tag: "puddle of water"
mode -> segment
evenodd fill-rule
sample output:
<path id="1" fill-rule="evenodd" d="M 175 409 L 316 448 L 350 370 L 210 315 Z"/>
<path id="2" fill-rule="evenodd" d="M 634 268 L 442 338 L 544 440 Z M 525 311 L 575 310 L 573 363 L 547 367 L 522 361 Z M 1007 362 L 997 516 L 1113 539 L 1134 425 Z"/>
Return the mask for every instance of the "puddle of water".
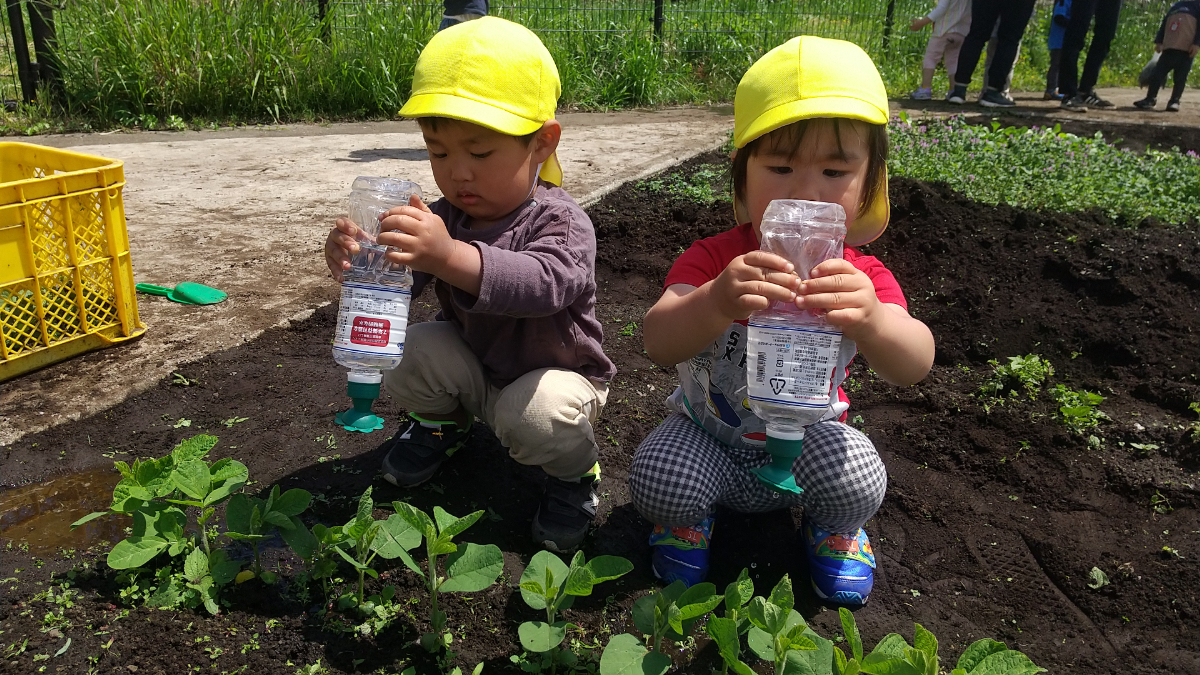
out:
<path id="1" fill-rule="evenodd" d="M 131 519 L 124 516 L 110 516 L 98 518 L 71 532 L 69 525 L 90 512 L 105 510 L 111 503 L 112 491 L 122 476 L 111 467 L 63 476 L 44 482 L 7 490 L 0 494 L 0 536 L 5 540 L 28 543 L 30 552 L 38 554 L 56 553 L 61 549 L 85 549 L 102 541 L 117 542 L 125 537 L 124 529 L 130 525 Z"/>

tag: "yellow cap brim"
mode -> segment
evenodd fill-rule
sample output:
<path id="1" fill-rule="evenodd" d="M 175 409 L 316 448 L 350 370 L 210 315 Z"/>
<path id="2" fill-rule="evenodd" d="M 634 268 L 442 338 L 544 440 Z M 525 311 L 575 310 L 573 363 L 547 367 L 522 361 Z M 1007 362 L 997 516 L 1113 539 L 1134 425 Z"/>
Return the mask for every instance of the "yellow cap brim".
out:
<path id="1" fill-rule="evenodd" d="M 542 165 L 538 176 L 543 180 L 554 185 L 562 187 L 563 173 L 555 151 Z"/>
<path id="2" fill-rule="evenodd" d="M 542 128 L 544 121 L 539 122 L 522 117 L 492 105 L 452 94 L 437 93 L 415 95 L 409 98 L 399 112 L 400 116 L 410 118 L 433 117 L 444 117 L 479 125 L 507 135 L 522 136 L 533 133 Z"/>
<path id="3" fill-rule="evenodd" d="M 882 181 L 883 183 L 873 203 L 848 226 L 844 242 L 846 246 L 855 247 L 867 244 L 878 238 L 885 231 L 890 219 L 890 202 L 888 196 L 888 179 L 885 171 Z M 737 224 L 750 223 L 750 215 L 742 200 L 735 197 L 733 207 Z"/>
<path id="4" fill-rule="evenodd" d="M 734 139 L 736 148 L 741 148 L 751 141 L 784 126 L 803 120 L 818 118 L 843 118 L 854 119 L 873 124 L 886 124 L 888 120 L 888 113 L 877 106 L 862 99 L 842 96 L 822 96 L 789 102 L 763 112 L 745 128 L 741 130 L 739 137 Z"/>

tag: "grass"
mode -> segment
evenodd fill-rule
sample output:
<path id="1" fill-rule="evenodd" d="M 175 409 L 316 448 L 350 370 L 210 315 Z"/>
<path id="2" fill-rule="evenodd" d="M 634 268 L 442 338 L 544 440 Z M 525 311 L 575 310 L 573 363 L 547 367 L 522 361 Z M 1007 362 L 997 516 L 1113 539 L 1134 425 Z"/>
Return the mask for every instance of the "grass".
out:
<path id="1" fill-rule="evenodd" d="M 65 0 L 56 15 L 66 96 L 65 109 L 27 108 L 0 116 L 0 134 L 132 127 L 147 128 L 338 119 L 392 118 L 408 94 L 415 59 L 440 20 L 440 1 L 344 0 L 332 3 L 324 23 L 316 18 L 316 0 L 280 0 L 268 3 L 233 0 Z M 492 13 L 525 24 L 540 35 L 557 62 L 563 82 L 562 107 L 592 109 L 729 101 L 743 71 L 764 52 L 799 33 L 852 40 L 875 58 L 891 94 L 900 95 L 915 88 L 929 31 L 908 32 L 908 20 L 929 10 L 929 1 L 897 0 L 890 30 L 884 0 L 678 0 L 666 3 L 661 39 L 654 36 L 651 0 L 497 0 Z M 1101 75 L 1101 85 L 1132 82 L 1152 50 L 1151 40 L 1168 0 L 1138 0 L 1125 3 L 1118 35 Z M 1015 77 L 1016 88 L 1041 89 L 1048 59 L 1045 44 L 1049 13 L 1042 2 L 1026 36 Z M 0 98 L 18 98 L 8 33 L 0 29 Z M 1192 83 L 1200 83 L 1200 69 L 1195 70 Z"/>
<path id="2" fill-rule="evenodd" d="M 1193 152 L 1147 150 L 1144 154 L 1118 148 L 1097 135 L 1093 139 L 1060 132 L 1058 128 L 973 127 L 958 117 L 912 122 L 905 115 L 890 124 L 891 153 L 889 173 L 927 181 L 944 182 L 973 200 L 989 204 L 1006 203 L 1017 207 L 1050 211 L 1074 212 L 1097 208 L 1123 225 L 1134 226 L 1149 216 L 1169 223 L 1195 223 L 1200 220 L 1200 156 Z"/>

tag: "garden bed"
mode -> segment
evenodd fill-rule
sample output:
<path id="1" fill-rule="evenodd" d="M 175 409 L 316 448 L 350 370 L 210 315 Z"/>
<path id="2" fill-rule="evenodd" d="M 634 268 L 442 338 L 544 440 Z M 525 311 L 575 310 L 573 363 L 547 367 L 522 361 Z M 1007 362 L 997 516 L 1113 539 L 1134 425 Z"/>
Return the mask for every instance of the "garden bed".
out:
<path id="1" fill-rule="evenodd" d="M 945 664 L 979 637 L 1001 639 L 1053 672 L 1191 672 L 1200 656 L 1200 555 L 1194 534 L 1200 507 L 1200 452 L 1189 407 L 1200 400 L 1200 248 L 1195 225 L 1119 229 L 1099 213 L 1055 214 L 979 205 L 939 185 L 892 179 L 893 223 L 880 241 L 863 249 L 887 262 L 907 293 L 912 313 L 930 326 L 938 343 L 934 371 L 919 385 L 899 389 L 877 380 L 860 360 L 848 381 L 852 420 L 874 440 L 890 472 L 886 501 L 867 527 L 881 562 L 871 603 L 856 615 L 866 643 L 893 631 L 911 637 L 914 620 L 938 635 Z M 442 596 L 460 666 L 485 662 L 485 672 L 514 671 L 518 623 L 539 617 L 522 603 L 515 583 L 537 548 L 529 539 L 529 521 L 537 501 L 539 473 L 509 462 L 493 436 L 482 428 L 429 484 L 405 492 L 378 480 L 379 446 L 401 412 L 384 400 L 376 406 L 389 421 L 384 432 L 356 436 L 333 426 L 332 414 L 344 406 L 344 373 L 329 355 L 335 303 L 298 322 L 188 365 L 157 386 L 96 416 L 25 437 L 4 451 L 4 566 L 0 588 L 0 667 L 8 671 L 157 673 L 288 672 L 319 662 L 333 672 L 433 672 L 434 664 L 413 641 L 428 629 L 421 582 L 397 560 L 382 565 L 385 580 L 413 603 L 379 634 L 365 638 L 336 630 L 319 616 L 322 591 L 290 583 L 301 564 L 278 540 L 267 546 L 266 564 L 283 572 L 279 583 L 268 588 L 255 579 L 224 591 L 229 604 L 217 618 L 201 610 L 161 611 L 124 603 L 97 538 L 124 536 L 94 520 L 89 541 L 58 534 L 78 515 L 107 505 L 116 476 L 111 461 L 161 456 L 182 439 L 203 432 L 221 437 L 211 457 L 234 457 L 248 465 L 251 492 L 277 484 L 316 495 L 305 521 L 339 525 L 352 517 L 362 490 L 373 485 L 376 502 L 403 500 L 428 511 L 436 504 L 457 515 L 484 508 L 487 515 L 460 538 L 502 548 L 505 568 L 498 585 L 478 593 Z M 669 180 L 626 185 L 589 210 L 598 230 L 599 316 L 606 327 L 606 349 L 620 368 L 598 429 L 604 470 L 602 512 L 584 548 L 589 555 L 624 555 L 635 570 L 579 600 L 563 617 L 580 626 L 575 647 L 584 657 L 614 634 L 633 630 L 628 608 L 656 585 L 648 569 L 647 524 L 631 505 L 626 481 L 630 458 L 640 439 L 661 420 L 676 374 L 653 365 L 642 352 L 640 323 L 673 259 L 692 241 L 729 227 L 729 204 L 672 192 Z M 786 572 L 797 582 L 797 608 L 819 634 L 832 638 L 842 632 L 836 613 L 822 610 L 808 588 L 802 551 L 794 535 L 798 511 L 754 516 L 720 514 L 713 541 L 712 580 L 722 589 L 745 567 L 763 594 Z M 988 361 L 1032 354 L 1048 359 L 1055 371 L 1033 400 L 1023 392 L 999 404 L 979 392 L 994 372 Z M 1049 387 L 1101 393 L 1108 421 L 1077 434 L 1065 426 Z M 701 631 L 675 658 L 681 672 L 706 673 L 720 661 L 715 648 Z M 35 516 L 22 502 L 73 505 L 75 514 Z M 57 604 L 46 594 L 71 572 L 78 595 Z M 428 292 L 414 303 L 414 321 L 432 317 L 434 300 Z M 712 153 L 671 171 L 679 174 L 722 159 Z M 83 478 L 33 486 L 68 467 Z M 82 357 L 120 363 L 120 348 Z M 1108 584 L 1093 590 L 1092 567 L 1105 573 Z"/>

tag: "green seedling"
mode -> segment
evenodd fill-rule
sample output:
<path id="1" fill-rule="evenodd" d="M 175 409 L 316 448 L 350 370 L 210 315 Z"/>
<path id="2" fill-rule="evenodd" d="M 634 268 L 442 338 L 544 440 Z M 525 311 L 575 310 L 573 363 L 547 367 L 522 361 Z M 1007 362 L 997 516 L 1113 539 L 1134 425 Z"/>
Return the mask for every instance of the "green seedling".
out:
<path id="1" fill-rule="evenodd" d="M 387 559 L 402 558 L 407 564 L 412 561 L 407 552 L 420 544 L 420 534 L 400 515 L 394 514 L 387 519 L 378 521 L 373 518 L 374 504 L 371 494 L 373 489 L 369 486 L 360 498 L 357 513 L 353 519 L 339 528 L 331 528 L 314 537 L 314 541 L 322 537 L 334 544 L 329 548 L 351 565 L 358 573 L 357 593 L 342 596 L 338 601 L 339 610 L 355 607 L 373 612 L 374 608 L 361 607 L 365 601 L 365 577 L 379 578 L 378 572 L 370 566 L 376 556 Z"/>
<path id="2" fill-rule="evenodd" d="M 1106 574 L 1099 568 L 1094 566 L 1090 572 L 1091 581 L 1087 583 L 1088 587 L 1094 590 L 1098 590 L 1103 587 L 1109 585 L 1109 580 Z"/>
<path id="3" fill-rule="evenodd" d="M 1108 416 L 1096 407 L 1106 398 L 1093 392 L 1071 390 L 1064 385 L 1058 384 L 1050 392 L 1053 399 L 1060 404 L 1059 411 L 1063 422 L 1070 430 L 1079 435 L 1099 425 L 1101 421 L 1108 420 Z"/>
<path id="4" fill-rule="evenodd" d="M 833 646 L 831 642 L 822 638 L 809 628 L 800 614 L 794 610 L 794 595 L 789 575 L 784 575 L 772 590 L 769 597 L 756 596 L 750 602 L 747 613 L 751 626 L 747 635 L 747 643 L 751 650 L 761 658 L 773 663 L 775 675 L 799 675 L 810 672 L 821 672 L 828 669 L 833 660 Z"/>
<path id="5" fill-rule="evenodd" d="M 996 360 L 988 361 L 993 369 L 992 375 L 981 385 L 980 394 L 989 398 L 1018 397 L 1018 390 L 1024 391 L 1030 399 L 1036 399 L 1038 392 L 1044 384 L 1054 373 L 1054 369 L 1050 362 L 1037 355 L 1007 357 L 1009 363 L 1002 365 Z"/>
<path id="6" fill-rule="evenodd" d="M 727 586 L 724 594 L 725 616 L 710 618 L 706 625 L 706 631 L 716 644 L 723 662 L 721 673 L 727 673 L 731 668 L 740 675 L 748 675 L 752 672 L 747 664 L 741 661 L 741 636 L 751 628 L 748 606 L 753 597 L 754 589 L 753 581 L 749 577 L 748 571 L 744 568 L 737 579 Z"/>
<path id="7" fill-rule="evenodd" d="M 423 579 L 430 598 L 430 622 L 432 631 L 420 637 L 420 645 L 432 654 L 448 648 L 453 637 L 446 629 L 446 614 L 438 608 L 438 594 L 448 592 L 476 592 L 491 586 L 503 570 L 503 557 L 499 548 L 493 544 L 483 545 L 468 543 L 460 546 L 452 541 L 454 537 L 466 530 L 483 516 L 484 511 L 480 510 L 461 518 L 455 517 L 435 505 L 432 520 L 427 514 L 404 502 L 392 502 L 397 516 L 407 523 L 417 535 L 417 543 L 423 536 L 426 542 L 427 572 L 423 571 L 407 553 L 407 549 L 397 546 L 402 562 Z M 446 555 L 445 577 L 438 576 L 438 558 Z"/>
<path id="8" fill-rule="evenodd" d="M 530 608 L 546 611 L 546 621 L 531 621 L 520 624 L 518 634 L 521 644 L 527 651 L 543 654 L 542 660 L 536 664 L 539 670 L 549 670 L 553 675 L 559 665 L 570 668 L 577 664 L 578 656 L 570 650 L 560 650 L 559 646 L 565 638 L 567 631 L 575 626 L 564 621 L 557 620 L 558 612 L 570 608 L 576 596 L 589 596 L 596 584 L 619 578 L 633 569 L 633 565 L 625 558 L 613 556 L 601 556 L 586 562 L 583 552 L 576 552 L 569 567 L 556 555 L 548 551 L 541 551 L 534 555 L 521 577 L 519 585 L 523 599 Z"/>
<path id="9" fill-rule="evenodd" d="M 636 601 L 631 610 L 635 625 L 642 634 L 649 636 L 649 641 L 644 644 L 638 637 L 628 634 L 615 635 L 605 647 L 600 663 L 601 675 L 616 675 L 631 672 L 640 672 L 646 675 L 661 675 L 671 666 L 671 658 L 662 652 L 662 641 L 684 642 L 690 634 L 695 624 L 721 603 L 723 596 L 718 594 L 714 585 L 706 582 L 688 588 L 681 580 Z"/>
<path id="10" fill-rule="evenodd" d="M 114 462 L 123 479 L 114 488 L 110 510 L 88 514 L 71 525 L 73 529 L 99 517 L 116 514 L 133 516 L 132 535 L 116 544 L 108 556 L 108 564 L 115 569 L 129 569 L 145 565 L 165 550 L 172 557 L 183 554 L 190 539 L 183 533 L 189 517 L 182 507 L 197 508 L 196 517 L 198 538 L 206 556 L 212 556 L 206 525 L 220 503 L 227 499 L 248 480 L 248 469 L 241 463 L 226 457 L 210 465 L 203 460 L 218 440 L 215 436 L 200 435 L 182 441 L 167 457 L 151 460 L 135 460 L 132 467 L 121 461 Z"/>
<path id="11" fill-rule="evenodd" d="M 226 508 L 226 536 L 236 540 L 248 541 L 253 545 L 254 559 L 253 575 L 272 585 L 276 580 L 275 573 L 262 571 L 260 556 L 259 543 L 277 529 L 286 543 L 298 552 L 307 552 L 315 548 L 315 538 L 298 517 L 310 504 L 312 497 L 310 493 L 301 489 L 291 489 L 281 494 L 277 484 L 265 500 L 239 493 L 231 497 Z"/>

